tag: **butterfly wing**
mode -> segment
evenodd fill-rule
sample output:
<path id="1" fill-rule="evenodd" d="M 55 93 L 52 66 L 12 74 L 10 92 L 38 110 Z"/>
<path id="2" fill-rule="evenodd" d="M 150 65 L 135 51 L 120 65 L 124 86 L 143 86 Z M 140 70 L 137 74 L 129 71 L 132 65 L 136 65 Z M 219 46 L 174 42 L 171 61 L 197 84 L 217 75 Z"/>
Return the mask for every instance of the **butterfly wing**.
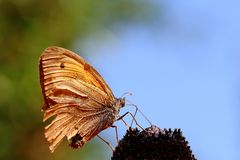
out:
<path id="1" fill-rule="evenodd" d="M 45 136 L 50 145 L 50 150 L 53 152 L 56 147 L 65 136 L 69 139 L 78 134 L 82 137 L 82 145 L 96 135 L 102 130 L 108 127 L 113 122 L 114 116 L 112 107 L 115 99 L 111 90 L 97 71 L 79 56 L 72 52 L 63 48 L 57 47 L 48 47 L 43 53 L 40 58 L 40 62 L 39 66 L 40 72 L 40 80 L 44 102 L 42 109 L 44 113 L 44 121 L 53 116 L 56 118 L 45 128 Z"/>

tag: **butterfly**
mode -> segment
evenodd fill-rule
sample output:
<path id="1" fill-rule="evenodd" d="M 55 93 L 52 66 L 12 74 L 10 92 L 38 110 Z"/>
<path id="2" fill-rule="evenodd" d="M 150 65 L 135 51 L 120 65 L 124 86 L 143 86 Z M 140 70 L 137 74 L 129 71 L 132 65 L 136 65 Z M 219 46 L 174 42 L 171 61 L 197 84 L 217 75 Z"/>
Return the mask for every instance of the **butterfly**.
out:
<path id="1" fill-rule="evenodd" d="M 49 149 L 53 152 L 65 136 L 69 140 L 74 148 L 81 148 L 86 143 L 101 132 L 103 130 L 111 126 L 118 119 L 119 109 L 125 106 L 125 98 L 116 98 L 107 84 L 98 72 L 88 63 L 81 57 L 73 52 L 60 47 L 53 46 L 45 49 L 40 57 L 39 64 L 40 81 L 43 98 L 43 105 L 42 110 L 44 114 L 43 117 L 43 121 L 45 121 L 51 117 L 54 117 L 50 124 L 45 127 L 45 138 L 50 144 Z"/>

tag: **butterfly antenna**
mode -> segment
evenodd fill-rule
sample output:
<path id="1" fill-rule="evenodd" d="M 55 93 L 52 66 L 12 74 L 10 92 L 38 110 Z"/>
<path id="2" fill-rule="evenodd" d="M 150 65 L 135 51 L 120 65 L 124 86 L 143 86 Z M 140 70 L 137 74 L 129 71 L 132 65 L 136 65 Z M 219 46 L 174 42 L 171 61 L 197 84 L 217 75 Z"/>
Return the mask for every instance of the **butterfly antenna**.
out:
<path id="1" fill-rule="evenodd" d="M 137 107 L 138 106 L 132 103 L 128 100 L 125 100 L 129 103 L 126 105 L 132 106 L 136 108 L 134 115 L 134 119 L 137 113 L 137 111 L 139 111 L 141 115 L 145 118 L 148 123 L 152 126 L 152 125 L 151 121 L 143 114 L 143 112 Z M 132 119 L 131 126 L 132 126 L 133 121 Z"/>
<path id="2" fill-rule="evenodd" d="M 122 94 L 121 98 L 125 97 L 125 95 L 130 95 L 130 96 L 134 95 L 130 92 L 126 92 Z"/>

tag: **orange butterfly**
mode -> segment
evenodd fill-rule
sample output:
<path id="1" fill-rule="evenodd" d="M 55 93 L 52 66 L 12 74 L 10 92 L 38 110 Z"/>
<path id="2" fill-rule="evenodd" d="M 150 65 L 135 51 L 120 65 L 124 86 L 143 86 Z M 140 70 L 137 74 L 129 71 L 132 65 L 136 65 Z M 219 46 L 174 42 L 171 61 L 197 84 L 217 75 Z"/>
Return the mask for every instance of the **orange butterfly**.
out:
<path id="1" fill-rule="evenodd" d="M 50 145 L 51 152 L 53 152 L 61 141 L 65 136 L 72 142 L 72 146 L 76 148 L 80 148 L 87 142 L 103 130 L 111 126 L 119 117 L 118 115 L 120 108 L 124 107 L 125 103 L 125 98 L 116 98 L 109 87 L 97 71 L 81 57 L 74 53 L 66 49 L 58 47 L 48 47 L 42 54 L 40 58 L 39 71 L 40 69 L 40 80 L 42 92 L 44 100 L 44 104 L 42 108 L 44 115 L 43 121 L 46 121 L 50 117 L 55 116 L 55 118 L 49 125 L 45 127 L 45 136 Z"/>

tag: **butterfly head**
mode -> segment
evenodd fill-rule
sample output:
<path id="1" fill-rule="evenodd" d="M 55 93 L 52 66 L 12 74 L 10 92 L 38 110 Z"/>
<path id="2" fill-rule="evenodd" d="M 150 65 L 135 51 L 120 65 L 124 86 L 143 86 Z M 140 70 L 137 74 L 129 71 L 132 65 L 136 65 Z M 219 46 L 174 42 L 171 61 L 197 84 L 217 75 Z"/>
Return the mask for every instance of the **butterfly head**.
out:
<path id="1" fill-rule="evenodd" d="M 117 98 L 115 102 L 115 104 L 117 111 L 119 111 L 121 107 L 122 109 L 125 105 L 125 97 L 122 98 Z"/>

